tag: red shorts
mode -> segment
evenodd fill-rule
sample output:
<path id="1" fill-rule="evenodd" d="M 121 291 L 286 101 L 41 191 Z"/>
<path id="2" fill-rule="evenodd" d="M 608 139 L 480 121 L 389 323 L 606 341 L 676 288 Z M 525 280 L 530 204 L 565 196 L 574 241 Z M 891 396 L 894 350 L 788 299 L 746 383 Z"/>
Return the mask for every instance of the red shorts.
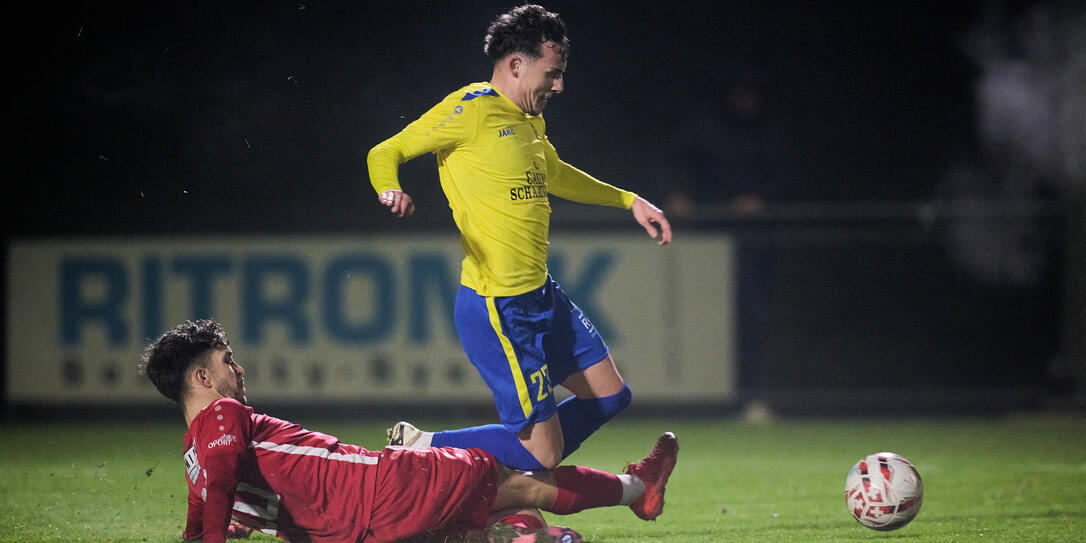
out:
<path id="1" fill-rule="evenodd" d="M 375 495 L 369 529 L 365 542 L 388 542 L 430 533 L 454 533 L 469 529 L 484 528 L 496 496 L 498 463 L 491 454 L 479 449 L 433 448 L 421 451 L 398 447 L 388 447 L 383 450 L 378 466 Z"/>

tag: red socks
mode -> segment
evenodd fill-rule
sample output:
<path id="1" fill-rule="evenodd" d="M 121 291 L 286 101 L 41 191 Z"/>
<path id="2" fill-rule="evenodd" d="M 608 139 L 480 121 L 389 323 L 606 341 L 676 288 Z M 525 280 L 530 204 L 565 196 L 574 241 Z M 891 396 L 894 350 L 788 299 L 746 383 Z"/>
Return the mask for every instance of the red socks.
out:
<path id="1" fill-rule="evenodd" d="M 552 470 L 556 480 L 557 492 L 554 502 L 547 511 L 563 515 L 572 514 L 586 509 L 618 505 L 623 494 L 622 484 L 616 475 L 580 466 L 560 466 Z"/>

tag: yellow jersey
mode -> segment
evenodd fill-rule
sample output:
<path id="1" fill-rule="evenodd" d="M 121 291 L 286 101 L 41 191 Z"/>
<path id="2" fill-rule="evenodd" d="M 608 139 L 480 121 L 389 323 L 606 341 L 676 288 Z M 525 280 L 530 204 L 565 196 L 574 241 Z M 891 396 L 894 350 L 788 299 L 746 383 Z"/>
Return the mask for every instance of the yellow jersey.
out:
<path id="1" fill-rule="evenodd" d="M 545 133 L 545 123 L 541 115 L 528 115 L 489 83 L 474 83 L 454 92 L 394 136 L 372 148 L 367 157 L 370 180 L 378 194 L 388 190 L 402 190 L 398 178 L 398 165 L 429 151 L 436 154 L 440 182 L 461 235 L 459 239 L 465 253 L 460 282 L 483 296 L 512 296 L 538 288 L 546 281 L 550 208 L 548 194 L 577 202 L 630 209 L 637 195 L 602 182 L 560 160 Z"/>

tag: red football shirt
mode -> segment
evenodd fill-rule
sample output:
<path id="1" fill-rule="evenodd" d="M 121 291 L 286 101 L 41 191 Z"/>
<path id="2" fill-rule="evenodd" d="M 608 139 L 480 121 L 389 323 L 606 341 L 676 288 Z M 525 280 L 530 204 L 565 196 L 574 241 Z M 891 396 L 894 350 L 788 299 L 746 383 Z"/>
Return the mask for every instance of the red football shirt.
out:
<path id="1" fill-rule="evenodd" d="M 203 538 L 205 543 L 224 541 L 231 517 L 239 523 L 288 540 L 323 542 L 356 541 L 367 531 L 375 489 L 379 452 L 369 451 L 359 446 L 340 443 L 336 437 L 306 430 L 298 425 L 257 413 L 234 399 L 216 400 L 196 416 L 185 436 L 185 457 L 189 490 L 187 522 L 184 539 Z"/>

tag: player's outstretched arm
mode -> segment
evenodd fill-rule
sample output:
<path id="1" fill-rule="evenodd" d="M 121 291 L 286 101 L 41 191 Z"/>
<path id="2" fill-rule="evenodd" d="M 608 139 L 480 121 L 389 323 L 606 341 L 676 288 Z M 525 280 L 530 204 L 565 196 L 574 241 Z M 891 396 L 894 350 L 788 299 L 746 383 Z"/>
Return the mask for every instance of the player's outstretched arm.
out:
<path id="1" fill-rule="evenodd" d="M 380 193 L 379 199 L 380 203 L 390 208 L 391 212 L 398 217 L 407 217 L 413 215 L 415 208 L 412 198 L 406 193 L 400 190 L 387 190 Z"/>
<path id="2" fill-rule="evenodd" d="M 398 169 L 400 165 L 420 155 L 456 148 L 473 141 L 478 124 L 478 103 L 464 100 L 463 90 L 451 94 L 401 131 L 373 147 L 366 155 L 367 168 L 371 184 L 379 195 L 379 201 L 398 217 L 408 217 L 414 213 L 415 206 L 410 196 L 402 191 L 398 176 Z"/>
<path id="3" fill-rule="evenodd" d="M 664 245 L 670 243 L 672 239 L 672 234 L 670 224 L 665 216 L 664 212 L 651 203 L 641 197 L 637 197 L 632 204 L 631 209 L 635 219 L 646 231 L 653 239 L 658 239 L 658 245 Z"/>

